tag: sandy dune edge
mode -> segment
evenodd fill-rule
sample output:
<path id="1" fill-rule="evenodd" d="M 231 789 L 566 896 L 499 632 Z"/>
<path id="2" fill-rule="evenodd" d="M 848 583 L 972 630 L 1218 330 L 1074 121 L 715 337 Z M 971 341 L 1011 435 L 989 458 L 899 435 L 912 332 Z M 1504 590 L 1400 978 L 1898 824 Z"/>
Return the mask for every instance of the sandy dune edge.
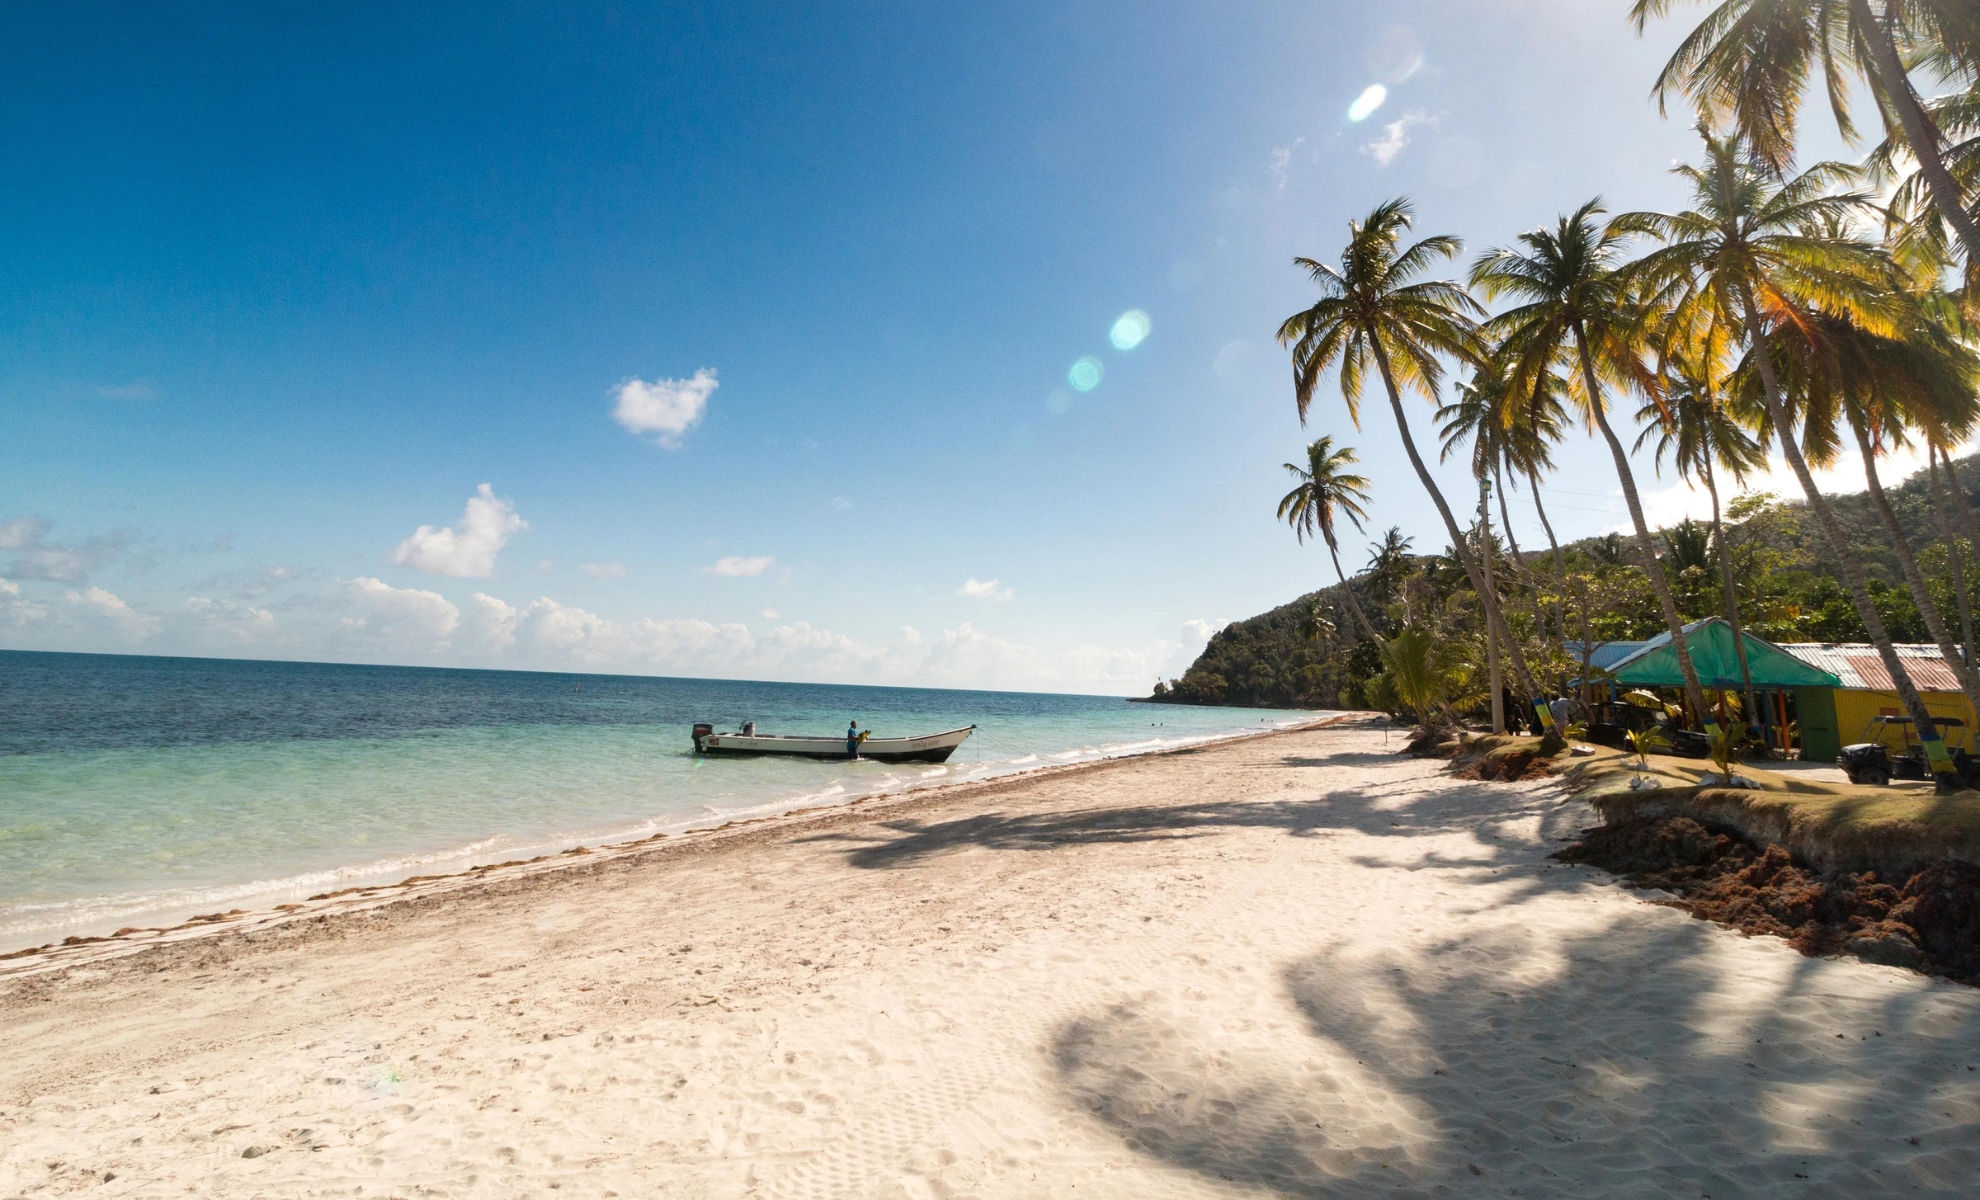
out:
<path id="1" fill-rule="evenodd" d="M 1019 1196 L 1732 1195 L 1972 1194 L 1980 1165 L 1980 992 L 1854 961 L 1804 959 L 1774 939 L 1740 939 L 1544 856 L 1591 814 L 1552 785 L 1467 783 L 1383 752 L 1381 733 L 1344 728 L 1271 737 L 762 827 L 596 863 L 0 983 L 0 1195 L 320 1195 Z"/>

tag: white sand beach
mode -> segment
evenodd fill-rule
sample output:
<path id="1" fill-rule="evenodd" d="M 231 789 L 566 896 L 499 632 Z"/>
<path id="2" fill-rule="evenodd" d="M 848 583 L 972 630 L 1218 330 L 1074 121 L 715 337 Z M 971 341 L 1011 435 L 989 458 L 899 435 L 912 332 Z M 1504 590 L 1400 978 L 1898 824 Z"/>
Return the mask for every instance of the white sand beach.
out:
<path id="1" fill-rule="evenodd" d="M 1281 735 L 799 816 L 347 913 L 213 936 L 0 982 L 0 1196 L 1162 1197 L 1975 1195 L 1980 1179 L 1980 992 L 1887 967 L 1802 957 L 1780 941 L 1721 931 L 1548 854 L 1593 815 L 1551 783 L 1465 783 L 1391 751 L 1378 728 L 1358 725 Z"/>

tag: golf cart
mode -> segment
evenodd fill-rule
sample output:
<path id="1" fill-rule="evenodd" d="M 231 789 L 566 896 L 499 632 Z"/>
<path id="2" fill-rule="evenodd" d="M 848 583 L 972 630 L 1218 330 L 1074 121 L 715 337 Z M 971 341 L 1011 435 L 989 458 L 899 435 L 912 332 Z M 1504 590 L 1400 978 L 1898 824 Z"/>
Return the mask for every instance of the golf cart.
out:
<path id="1" fill-rule="evenodd" d="M 1838 761 L 1851 783 L 1882 785 L 1894 779 L 1928 781 L 1932 776 L 1922 741 L 1915 736 L 1912 719 L 1908 716 L 1880 715 L 1872 719 L 1864 731 L 1864 741 L 1842 747 Z M 1980 763 L 1965 749 L 1965 723 L 1958 718 L 1934 717 L 1941 738 L 1951 747 L 1951 757 L 1963 783 L 1971 787 L 1980 780 Z"/>

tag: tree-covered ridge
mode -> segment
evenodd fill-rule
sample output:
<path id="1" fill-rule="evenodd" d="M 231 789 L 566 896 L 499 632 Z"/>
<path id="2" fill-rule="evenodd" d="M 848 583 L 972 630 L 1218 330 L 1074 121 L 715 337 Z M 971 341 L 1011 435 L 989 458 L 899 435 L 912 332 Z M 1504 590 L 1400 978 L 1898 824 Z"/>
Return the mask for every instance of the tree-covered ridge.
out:
<path id="1" fill-rule="evenodd" d="M 1181 677 L 1159 685 L 1154 699 L 1195 704 L 1267 707 L 1389 707 L 1384 696 L 1368 697 L 1366 685 L 1384 671 L 1381 657 L 1345 601 L 1344 586 L 1338 582 L 1220 630 Z M 1835 577 L 1822 537 L 1809 526 L 1806 503 L 1762 494 L 1739 497 L 1728 504 L 1727 540 L 1744 624 L 1755 635 L 1777 642 L 1865 642 L 1868 637 L 1853 603 Z M 1432 619 L 1463 648 L 1480 639 L 1462 630 L 1474 617 L 1461 570 L 1445 555 L 1399 553 L 1391 543 L 1386 564 L 1362 570 L 1350 581 L 1366 613 L 1385 637 Z M 1613 533 L 1562 545 L 1570 573 L 1590 589 L 1592 634 L 1599 641 L 1648 639 L 1665 629 L 1656 599 L 1644 582 L 1626 536 Z M 1875 601 L 1893 637 L 1903 642 L 1926 642 L 1926 632 L 1883 526 L 1866 493 L 1831 496 L 1831 504 L 1866 572 Z M 1686 621 L 1723 614 L 1709 529 L 1703 522 L 1684 522 L 1658 531 L 1661 566 Z M 1950 567 L 1926 472 L 1922 471 L 1885 491 L 1943 611 L 1955 610 Z M 1957 462 L 1968 509 L 1980 519 L 1980 454 Z M 1521 544 L 1522 557 L 1531 563 L 1547 556 Z M 1550 667 L 1572 669 L 1577 665 L 1564 653 Z M 1516 513 L 1526 498 L 1516 494 L 1509 503 Z"/>

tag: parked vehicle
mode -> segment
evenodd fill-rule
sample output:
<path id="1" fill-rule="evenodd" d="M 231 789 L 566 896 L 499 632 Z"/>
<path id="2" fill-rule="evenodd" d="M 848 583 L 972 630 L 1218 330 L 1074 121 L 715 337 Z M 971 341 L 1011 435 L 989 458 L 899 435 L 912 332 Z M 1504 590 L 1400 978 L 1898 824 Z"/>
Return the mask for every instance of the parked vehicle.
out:
<path id="1" fill-rule="evenodd" d="M 1933 778 L 1922 740 L 1918 738 L 1910 716 L 1879 715 L 1865 727 L 1864 740 L 1843 747 L 1838 760 L 1851 783 L 1883 785 L 1894 779 L 1924 781 Z M 1980 763 L 1965 749 L 1966 733 L 1964 720 L 1938 716 L 1933 719 L 1943 741 L 1952 747 L 1951 756 L 1964 784 L 1970 787 L 1980 783 Z"/>

